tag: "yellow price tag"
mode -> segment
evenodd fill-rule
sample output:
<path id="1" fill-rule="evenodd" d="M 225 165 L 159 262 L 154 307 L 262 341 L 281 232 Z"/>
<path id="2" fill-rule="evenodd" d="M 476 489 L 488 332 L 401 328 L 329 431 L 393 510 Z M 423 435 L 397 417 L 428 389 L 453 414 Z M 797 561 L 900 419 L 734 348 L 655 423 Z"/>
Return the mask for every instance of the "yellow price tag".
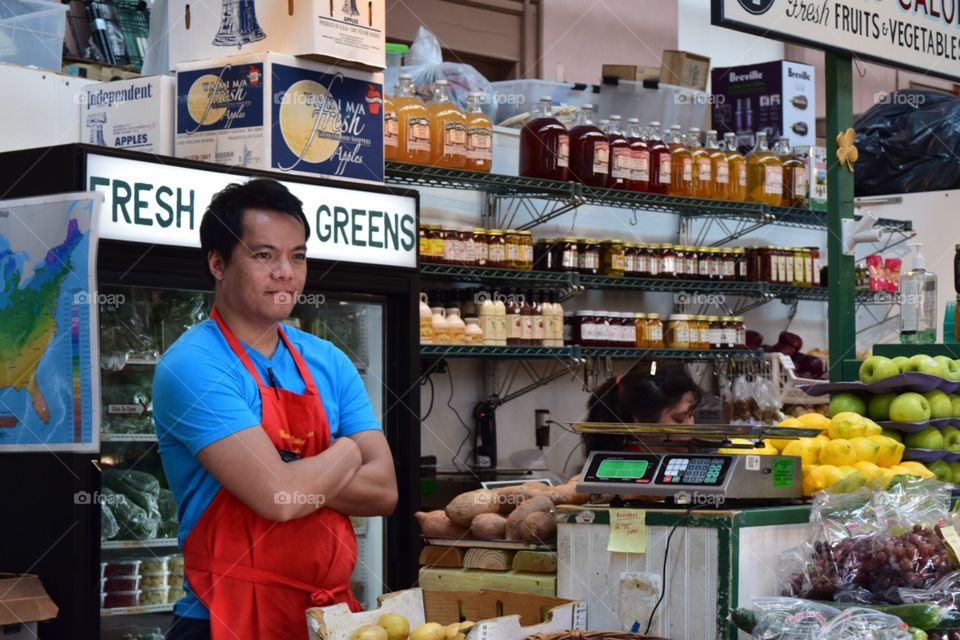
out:
<path id="1" fill-rule="evenodd" d="M 607 550 L 611 552 L 630 553 L 646 553 L 647 536 L 644 511 L 635 509 L 610 509 L 610 532 Z"/>
<path id="2" fill-rule="evenodd" d="M 960 559 L 960 536 L 954 526 L 950 525 L 951 526 L 942 527 L 940 531 L 946 544 L 952 553 L 955 560 Z"/>

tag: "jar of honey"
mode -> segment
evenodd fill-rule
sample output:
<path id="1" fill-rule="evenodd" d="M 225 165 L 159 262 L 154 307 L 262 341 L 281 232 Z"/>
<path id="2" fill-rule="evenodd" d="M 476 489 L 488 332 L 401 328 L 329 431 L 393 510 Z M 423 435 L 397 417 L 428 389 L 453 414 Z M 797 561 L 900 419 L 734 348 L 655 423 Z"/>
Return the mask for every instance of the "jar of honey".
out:
<path id="1" fill-rule="evenodd" d="M 689 322 L 690 316 L 686 314 L 672 314 L 667 318 L 665 342 L 667 348 L 674 349 L 690 349 L 690 327 Z"/>
<path id="2" fill-rule="evenodd" d="M 522 246 L 521 236 L 519 231 L 510 229 L 506 229 L 504 232 L 506 257 L 505 262 L 506 268 L 513 269 L 520 269 Z"/>
<path id="3" fill-rule="evenodd" d="M 473 232 L 474 238 L 476 257 L 476 266 L 480 267 L 484 267 L 488 266 L 489 254 L 489 239 L 487 230 L 482 228 L 474 228 Z"/>
<path id="4" fill-rule="evenodd" d="M 646 336 L 647 348 L 655 349 L 656 348 L 664 348 L 665 344 L 664 339 L 664 327 L 660 315 L 656 313 L 647 313 Z"/>
<path id="5" fill-rule="evenodd" d="M 534 258 L 533 254 L 534 245 L 531 231 L 524 230 L 519 232 L 519 249 L 520 247 L 518 262 L 516 268 L 522 270 L 532 270 Z"/>
<path id="6" fill-rule="evenodd" d="M 488 262 L 487 266 L 493 268 L 507 268 L 506 249 L 506 240 L 503 230 L 494 230 L 487 231 L 488 253 Z"/>
<path id="7" fill-rule="evenodd" d="M 600 243 L 600 256 L 601 274 L 613 277 L 623 277 L 625 274 L 625 250 L 623 242 L 618 239 L 604 241 Z"/>
<path id="8" fill-rule="evenodd" d="M 636 312 L 634 314 L 635 342 L 635 346 L 638 348 L 648 348 L 647 333 L 647 314 Z"/>

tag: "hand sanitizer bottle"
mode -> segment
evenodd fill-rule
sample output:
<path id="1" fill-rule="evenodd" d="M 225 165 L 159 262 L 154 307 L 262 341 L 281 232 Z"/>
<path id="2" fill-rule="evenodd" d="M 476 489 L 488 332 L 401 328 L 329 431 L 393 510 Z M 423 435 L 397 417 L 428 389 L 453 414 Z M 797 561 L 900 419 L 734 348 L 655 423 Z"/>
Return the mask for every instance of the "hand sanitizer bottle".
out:
<path id="1" fill-rule="evenodd" d="M 902 344 L 930 344 L 936 342 L 937 276 L 933 273 L 926 270 L 923 256 L 920 251 L 922 243 L 911 243 L 915 248 L 916 252 L 913 258 L 912 269 L 901 276 L 900 287 L 901 321 L 900 340 Z"/>

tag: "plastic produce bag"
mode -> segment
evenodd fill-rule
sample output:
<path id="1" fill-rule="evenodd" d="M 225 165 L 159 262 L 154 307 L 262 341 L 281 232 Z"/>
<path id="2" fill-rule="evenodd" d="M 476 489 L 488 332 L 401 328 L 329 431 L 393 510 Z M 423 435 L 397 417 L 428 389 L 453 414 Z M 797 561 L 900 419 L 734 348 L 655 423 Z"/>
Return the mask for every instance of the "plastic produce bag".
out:
<path id="1" fill-rule="evenodd" d="M 145 510 L 134 503 L 123 494 L 119 494 L 107 487 L 103 487 L 101 493 L 112 507 L 112 511 L 119 526 L 119 535 L 124 538 L 143 540 L 155 538 L 159 524 L 159 518 L 150 518 Z"/>
<path id="2" fill-rule="evenodd" d="M 400 74 L 410 74 L 419 97 L 425 101 L 431 101 L 433 93 L 431 85 L 438 80 L 447 80 L 451 98 L 463 111 L 467 107 L 467 97 L 470 92 L 479 92 L 485 95 L 481 101 L 484 111 L 490 117 L 495 117 L 495 106 L 490 98 L 492 94 L 491 83 L 470 65 L 452 62 L 444 62 L 440 44 L 435 35 L 424 27 L 420 26 L 416 37 L 405 60 L 406 64 L 400 68 Z M 387 93 L 392 96 L 395 92 L 393 87 L 386 87 Z"/>
<path id="3" fill-rule="evenodd" d="M 912 634 L 908 631 L 908 627 L 898 617 L 863 608 L 854 608 L 846 610 L 827 624 L 818 635 L 811 635 L 809 640 L 862 640 L 868 638 L 872 640 L 912 640 Z"/>
<path id="4" fill-rule="evenodd" d="M 101 540 L 109 540 L 115 537 L 119 532 L 120 528 L 109 504 L 103 503 L 101 506 Z"/>
<path id="5" fill-rule="evenodd" d="M 900 588 L 898 591 L 900 599 L 904 604 L 927 603 L 937 603 L 943 610 L 944 616 L 952 620 L 960 620 L 960 571 L 952 571 L 927 589 Z"/>
<path id="6" fill-rule="evenodd" d="M 158 531 L 158 536 L 164 538 L 177 536 L 179 527 L 178 516 L 178 508 L 172 491 L 168 489 L 159 489 L 158 505 L 161 521 Z"/>
<path id="7" fill-rule="evenodd" d="M 858 118 L 854 126 L 857 134 L 855 143 L 859 151 L 859 159 L 856 164 L 855 187 L 856 196 L 870 196 L 925 191 L 955 189 L 960 185 L 960 99 L 940 92 L 908 90 L 891 93 Z"/>
<path id="8" fill-rule="evenodd" d="M 760 640 L 806 640 L 810 638 L 819 637 L 818 633 L 833 619 L 841 614 L 840 610 L 821 603 L 793 598 L 779 597 L 754 598 L 751 608 L 756 612 L 757 622 L 750 637 Z"/>

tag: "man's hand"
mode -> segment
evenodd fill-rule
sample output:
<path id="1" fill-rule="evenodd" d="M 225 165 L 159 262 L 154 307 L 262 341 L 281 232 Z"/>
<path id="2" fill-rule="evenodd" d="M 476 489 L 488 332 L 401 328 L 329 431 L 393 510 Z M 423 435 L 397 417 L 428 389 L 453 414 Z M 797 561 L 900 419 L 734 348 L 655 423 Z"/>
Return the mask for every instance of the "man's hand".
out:
<path id="1" fill-rule="evenodd" d="M 383 432 L 376 430 L 361 431 L 347 438 L 339 438 L 334 444 L 347 440 L 354 442 L 362 455 L 362 464 L 354 476 L 333 499 L 327 500 L 325 506 L 346 515 L 361 516 L 387 516 L 393 513 L 396 506 L 398 495 L 395 471 L 391 452 Z"/>

